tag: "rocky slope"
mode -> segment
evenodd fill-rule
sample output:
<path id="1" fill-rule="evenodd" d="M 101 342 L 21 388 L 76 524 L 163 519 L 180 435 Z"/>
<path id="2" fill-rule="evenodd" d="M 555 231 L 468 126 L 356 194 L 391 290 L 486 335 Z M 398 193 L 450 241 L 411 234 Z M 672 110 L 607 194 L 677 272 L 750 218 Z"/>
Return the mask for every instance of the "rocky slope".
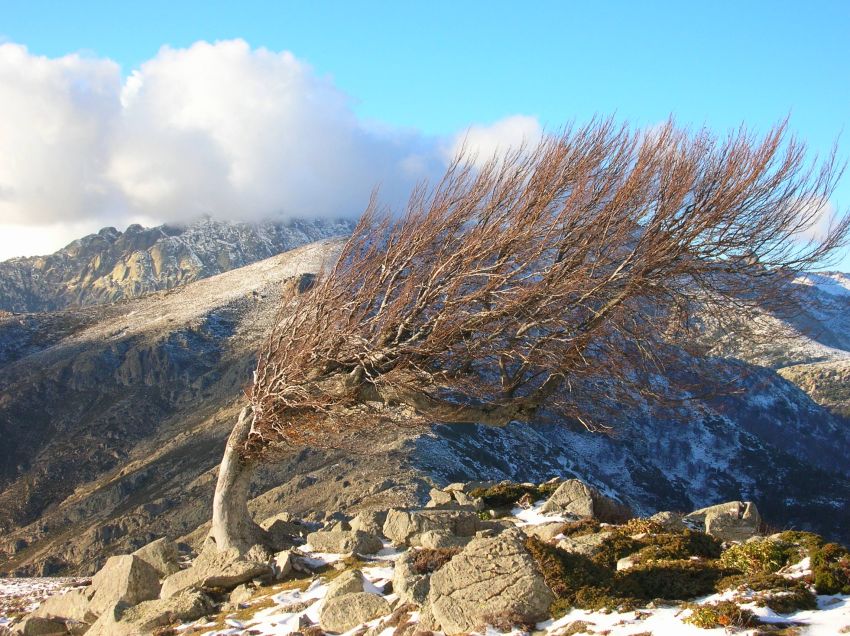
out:
<path id="1" fill-rule="evenodd" d="M 338 244 L 326 241 L 179 287 L 112 304 L 0 317 L 0 531 L 3 537 L 0 571 L 19 573 L 92 573 L 109 554 L 134 549 L 159 536 L 200 536 L 209 517 L 215 468 L 251 373 L 254 353 L 272 319 L 281 283 L 297 273 L 317 270 Z M 814 530 L 847 541 L 850 530 L 834 522 L 850 509 L 847 457 L 850 453 L 848 424 L 770 368 L 719 358 L 700 363 L 682 351 L 680 365 L 655 381 L 668 387 L 670 401 L 662 407 L 647 404 L 620 413 L 600 395 L 593 395 L 587 405 L 613 426 L 611 435 L 591 434 L 564 421 L 494 428 L 445 426 L 418 431 L 401 426 L 341 439 L 338 450 L 295 449 L 257 475 L 253 507 L 258 516 L 287 509 L 315 520 L 330 511 L 352 511 L 420 502 L 431 485 L 470 479 L 545 479 L 552 476 L 578 477 L 627 502 L 641 515 L 663 509 L 687 510 L 730 499 L 759 500 L 767 523 Z M 701 363 L 728 379 L 727 391 L 709 398 L 690 395 L 682 386 L 700 375 Z M 798 346 L 819 351 L 827 346 L 797 334 Z M 848 353 L 837 347 L 828 347 L 835 361 Z M 847 310 L 846 301 L 837 297 L 834 309 Z"/>
<path id="2" fill-rule="evenodd" d="M 11 259 L 0 263 L 0 310 L 19 312 L 51 311 L 68 307 L 107 303 L 177 286 L 238 268 L 320 239 L 348 234 L 353 226 L 349 221 L 305 221 L 249 223 L 233 223 L 203 219 L 184 227 L 164 225 L 152 228 L 131 224 L 124 233 L 110 227 L 75 241 L 52 255 Z"/>

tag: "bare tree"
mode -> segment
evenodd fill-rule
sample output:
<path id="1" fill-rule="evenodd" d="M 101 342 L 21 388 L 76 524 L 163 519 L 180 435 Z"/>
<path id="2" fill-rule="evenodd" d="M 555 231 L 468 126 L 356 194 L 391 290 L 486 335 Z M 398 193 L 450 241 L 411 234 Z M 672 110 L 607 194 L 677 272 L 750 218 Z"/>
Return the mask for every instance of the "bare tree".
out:
<path id="1" fill-rule="evenodd" d="M 776 303 L 793 293 L 792 277 L 821 263 L 847 240 L 850 216 L 834 219 L 820 236 L 811 237 L 839 174 L 833 156 L 822 162 L 808 160 L 803 145 L 787 135 L 784 123 L 759 139 L 742 129 L 721 139 L 704 130 L 693 133 L 668 124 L 647 134 L 600 120 L 476 166 L 465 159 L 454 162 L 436 187 L 415 189 L 403 214 L 394 215 L 371 202 L 333 267 L 314 280 L 291 285 L 282 298 L 279 318 L 260 352 L 249 401 L 228 441 L 215 496 L 212 535 L 219 547 L 245 550 L 263 538 L 246 510 L 251 469 L 279 446 L 320 444 L 343 428 L 379 427 L 394 409 L 403 409 L 418 422 L 464 422 L 500 426 L 512 421 L 530 421 L 543 408 L 596 428 L 582 407 L 582 388 L 597 381 L 626 392 L 648 391 L 633 371 L 641 364 L 662 365 L 669 344 L 686 340 L 694 317 L 705 311 L 727 314 Z"/>

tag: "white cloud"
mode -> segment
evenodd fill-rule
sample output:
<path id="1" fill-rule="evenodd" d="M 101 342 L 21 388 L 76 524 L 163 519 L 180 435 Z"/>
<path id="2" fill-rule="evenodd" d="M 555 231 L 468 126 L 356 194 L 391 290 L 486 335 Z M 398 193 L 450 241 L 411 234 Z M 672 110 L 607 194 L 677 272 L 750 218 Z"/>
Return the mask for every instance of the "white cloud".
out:
<path id="1" fill-rule="evenodd" d="M 456 136 L 449 149 L 448 156 L 452 158 L 461 154 L 477 165 L 482 165 L 492 159 L 510 151 L 533 146 L 540 141 L 543 135 L 543 129 L 536 117 L 524 115 L 513 115 L 500 120 L 490 125 L 474 125 Z"/>
<path id="2" fill-rule="evenodd" d="M 0 258 L 60 247 L 79 235 L 80 228 L 123 227 L 139 217 L 179 223 L 205 213 L 217 218 L 249 220 L 272 216 L 299 217 L 355 215 L 362 211 L 374 186 L 379 185 L 384 202 L 401 205 L 415 182 L 439 176 L 448 158 L 443 149 L 454 142 L 424 137 L 418 132 L 362 123 L 354 114 L 348 97 L 290 53 L 251 48 L 242 39 L 213 43 L 199 42 L 186 49 L 165 48 L 122 80 L 121 69 L 110 60 L 71 55 L 53 59 L 32 55 L 21 45 L 0 43 Z M 465 133 L 468 145 L 484 157 L 507 144 L 537 140 L 541 131 L 535 118 L 516 116 L 486 127 L 476 126 Z M 42 239 L 26 228 L 42 228 Z"/>

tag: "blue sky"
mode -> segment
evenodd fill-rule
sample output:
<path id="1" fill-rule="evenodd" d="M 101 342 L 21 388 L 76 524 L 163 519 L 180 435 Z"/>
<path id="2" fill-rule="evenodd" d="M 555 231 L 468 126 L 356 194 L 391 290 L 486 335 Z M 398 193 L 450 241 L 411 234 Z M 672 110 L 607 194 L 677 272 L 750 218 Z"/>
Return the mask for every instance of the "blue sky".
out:
<path id="1" fill-rule="evenodd" d="M 496 2 L 143 2 L 0 2 L 0 36 L 4 41 L 24 45 L 31 54 L 55 59 L 76 51 L 88 58 L 115 60 L 124 78 L 155 56 L 164 44 L 179 50 L 198 42 L 242 38 L 252 47 L 291 52 L 348 98 L 350 108 L 367 127 L 409 130 L 423 137 L 449 137 L 474 124 L 486 125 L 514 115 L 532 116 L 548 128 L 600 114 L 612 114 L 641 126 L 655 124 L 673 114 L 680 123 L 723 130 L 744 123 L 760 131 L 790 114 L 791 128 L 817 152 L 826 152 L 841 133 L 840 156 L 850 157 L 850 2 L 556 2 L 520 3 Z M 832 201 L 840 210 L 850 206 L 850 174 L 843 179 Z"/>

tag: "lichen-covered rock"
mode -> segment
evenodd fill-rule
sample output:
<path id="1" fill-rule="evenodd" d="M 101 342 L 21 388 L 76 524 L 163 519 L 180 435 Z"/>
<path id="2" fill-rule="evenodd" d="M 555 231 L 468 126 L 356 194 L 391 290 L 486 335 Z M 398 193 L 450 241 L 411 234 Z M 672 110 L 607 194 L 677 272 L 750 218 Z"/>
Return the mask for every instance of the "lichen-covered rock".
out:
<path id="1" fill-rule="evenodd" d="M 328 587 L 325 597 L 325 602 L 333 598 L 350 594 L 359 593 L 364 591 L 364 577 L 360 570 L 354 569 L 345 571 L 333 580 Z"/>
<path id="2" fill-rule="evenodd" d="M 705 532 L 723 541 L 738 542 L 743 542 L 758 534 L 761 523 L 761 518 L 756 506 L 753 502 L 733 501 L 700 509 L 685 516 L 684 521 L 703 526 Z"/>
<path id="3" fill-rule="evenodd" d="M 125 603 L 131 605 L 158 597 L 160 593 L 160 578 L 158 572 L 149 564 L 133 554 L 109 557 L 104 567 L 93 577 L 90 592 L 89 611 L 99 615 L 117 603 Z"/>
<path id="4" fill-rule="evenodd" d="M 193 589 L 222 588 L 228 590 L 253 579 L 273 576 L 273 571 L 268 562 L 252 561 L 240 556 L 236 550 L 227 550 L 219 551 L 213 546 L 208 545 L 198 557 L 190 568 L 172 574 L 163 581 L 160 597 L 164 599 L 175 595 L 184 590 Z"/>
<path id="5" fill-rule="evenodd" d="M 374 554 L 383 548 L 383 542 L 376 535 L 358 530 L 335 530 L 327 531 L 323 530 L 307 534 L 307 541 L 315 552 L 338 553 Z"/>
<path id="6" fill-rule="evenodd" d="M 437 531 L 460 537 L 473 537 L 479 528 L 479 518 L 474 512 L 466 510 L 406 510 L 389 509 L 382 533 L 397 545 L 411 545 L 411 538 L 428 531 Z"/>
<path id="7" fill-rule="evenodd" d="M 536 563 L 525 547 L 525 535 L 518 529 L 511 529 L 494 538 L 474 539 L 464 550 L 431 576 L 429 598 L 430 610 L 435 620 L 447 634 L 467 632 L 479 628 L 490 616 L 509 615 L 518 620 L 533 623 L 548 618 L 549 606 L 555 599 Z"/>
<path id="8" fill-rule="evenodd" d="M 426 602 L 430 586 L 430 574 L 418 574 L 414 568 L 416 556 L 416 550 L 408 550 L 401 554 L 395 562 L 392 584 L 393 593 L 397 594 L 403 603 L 414 603 L 421 606 Z"/>
<path id="9" fill-rule="evenodd" d="M 163 537 L 152 542 L 135 551 L 133 555 L 141 559 L 153 567 L 158 573 L 160 577 L 165 577 L 180 570 L 179 559 L 179 553 L 176 544 L 167 538 Z"/>
<path id="10" fill-rule="evenodd" d="M 576 479 L 570 479 L 561 484 L 549 498 L 542 508 L 542 513 L 558 513 L 572 515 L 580 517 L 591 517 L 604 522 L 615 523 L 623 522 L 632 517 L 631 511 L 627 506 L 604 495 L 594 488 Z"/>
<path id="11" fill-rule="evenodd" d="M 390 613 L 391 609 L 390 605 L 381 595 L 365 592 L 359 592 L 335 597 L 324 602 L 320 614 L 320 626 L 326 631 L 336 633 L 345 632 L 358 625 Z"/>

